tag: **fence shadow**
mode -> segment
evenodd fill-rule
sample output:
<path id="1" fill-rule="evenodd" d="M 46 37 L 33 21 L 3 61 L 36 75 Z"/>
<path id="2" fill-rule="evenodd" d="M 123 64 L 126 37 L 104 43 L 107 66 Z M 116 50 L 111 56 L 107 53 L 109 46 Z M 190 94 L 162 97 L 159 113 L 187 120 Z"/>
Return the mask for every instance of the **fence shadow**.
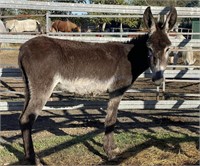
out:
<path id="1" fill-rule="evenodd" d="M 89 132 L 78 136 L 74 136 L 71 140 L 57 145 L 53 147 L 46 149 L 37 154 L 42 158 L 58 152 L 64 149 L 69 148 L 77 144 L 82 143 L 86 146 L 88 150 L 95 155 L 100 157 L 104 161 L 99 165 L 121 164 L 125 160 L 138 154 L 142 149 L 146 149 L 151 146 L 155 146 L 159 148 L 158 142 L 164 141 L 163 146 L 165 146 L 168 151 L 167 146 L 170 140 L 159 140 L 155 137 L 147 138 L 150 140 L 148 142 L 132 147 L 121 153 L 118 158 L 114 161 L 106 161 L 107 157 L 98 150 L 93 147 L 88 141 L 91 141 L 95 144 L 102 148 L 102 143 L 94 141 L 94 138 L 98 135 L 104 133 L 104 118 L 106 114 L 104 110 L 100 109 L 93 110 L 87 109 L 79 109 L 80 110 L 47 111 L 43 111 L 45 115 L 41 115 L 37 120 L 34 126 L 33 134 L 38 133 L 45 130 L 57 136 L 62 136 L 67 134 L 59 128 L 72 128 L 93 127 L 96 129 Z M 155 133 L 158 126 L 164 129 L 169 132 L 175 132 L 185 134 L 182 130 L 178 131 L 174 130 L 171 126 L 175 126 L 195 133 L 199 133 L 198 110 L 178 110 L 172 112 L 168 110 L 163 111 L 147 110 L 119 110 L 118 119 L 116 126 L 116 133 L 125 132 L 132 132 L 133 129 L 140 129 L 144 130 L 148 132 Z M 18 122 L 19 113 L 11 113 L 1 115 L 2 132 L 5 131 L 19 131 Z M 23 161 L 23 153 L 13 147 L 10 143 L 15 142 L 16 139 L 21 139 L 21 134 L 17 134 L 13 136 L 5 136 L 1 137 L 8 142 L 2 144 L 9 152 L 14 154 L 19 160 L 19 162 L 11 164 L 18 165 L 26 165 L 26 162 Z M 190 121 L 183 122 L 184 117 L 190 118 Z M 180 139 L 179 142 L 184 141 L 184 139 Z M 175 121 L 171 120 L 176 117 Z M 75 121 L 80 123 L 72 123 Z"/>

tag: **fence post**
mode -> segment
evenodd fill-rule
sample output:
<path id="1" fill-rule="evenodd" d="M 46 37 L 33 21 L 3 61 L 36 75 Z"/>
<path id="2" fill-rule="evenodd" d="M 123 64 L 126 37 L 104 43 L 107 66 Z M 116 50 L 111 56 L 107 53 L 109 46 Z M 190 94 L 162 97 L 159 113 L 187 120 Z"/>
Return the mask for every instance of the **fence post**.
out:
<path id="1" fill-rule="evenodd" d="M 160 86 L 157 86 L 156 91 L 156 100 L 159 101 L 159 96 L 160 92 L 159 94 L 160 88 Z"/>
<path id="2" fill-rule="evenodd" d="M 162 92 L 163 96 L 162 99 L 165 100 L 165 94 L 166 86 L 166 82 L 164 81 L 166 81 L 164 77 L 163 86 Z"/>
<path id="3" fill-rule="evenodd" d="M 51 12 L 47 11 L 46 16 L 46 33 L 48 37 L 49 30 L 51 26 L 49 25 L 51 25 L 51 21 L 49 17 L 50 13 Z"/>

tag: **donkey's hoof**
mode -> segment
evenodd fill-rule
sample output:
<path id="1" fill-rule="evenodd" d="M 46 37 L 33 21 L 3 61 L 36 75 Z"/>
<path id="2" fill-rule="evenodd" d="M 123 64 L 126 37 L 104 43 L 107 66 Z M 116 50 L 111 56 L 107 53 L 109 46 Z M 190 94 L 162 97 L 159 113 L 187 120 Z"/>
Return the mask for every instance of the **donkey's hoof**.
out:
<path id="1" fill-rule="evenodd" d="M 116 155 L 120 153 L 120 150 L 117 146 L 116 148 L 112 150 L 114 154 L 115 152 Z"/>
<path id="2" fill-rule="evenodd" d="M 43 165 L 39 158 L 37 156 L 35 159 L 35 165 L 38 166 L 43 166 Z"/>
<path id="3" fill-rule="evenodd" d="M 120 149 L 118 147 L 114 149 L 109 152 L 108 157 L 109 162 L 111 160 L 115 160 L 117 155 L 120 153 Z"/>
<path id="4" fill-rule="evenodd" d="M 29 158 L 27 159 L 26 157 L 26 161 L 32 165 L 40 166 L 44 166 L 43 165 L 38 156 L 33 157 L 35 158 Z"/>

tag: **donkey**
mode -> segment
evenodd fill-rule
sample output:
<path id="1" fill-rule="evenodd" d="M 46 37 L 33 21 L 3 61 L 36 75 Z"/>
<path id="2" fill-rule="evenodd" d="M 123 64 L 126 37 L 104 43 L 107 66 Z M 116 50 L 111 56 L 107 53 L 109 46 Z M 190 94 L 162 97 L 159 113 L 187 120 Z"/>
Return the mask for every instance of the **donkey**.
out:
<path id="1" fill-rule="evenodd" d="M 117 117 L 118 107 L 123 95 L 126 91 L 130 87 L 140 74 L 150 67 L 152 71 L 152 79 L 156 85 L 160 85 L 163 80 L 163 73 L 167 64 L 169 47 L 171 43 L 168 37 L 167 33 L 175 24 L 177 17 L 176 9 L 172 7 L 164 23 L 157 23 L 153 17 L 150 7 L 145 10 L 143 18 L 144 23 L 149 31 L 149 33 L 145 35 L 126 43 L 111 42 L 109 43 L 90 43 L 75 41 L 55 39 L 42 36 L 34 38 L 28 41 L 21 46 L 19 54 L 19 66 L 23 74 L 25 85 L 25 100 L 24 109 L 19 118 L 20 127 L 22 132 L 23 142 L 25 154 L 25 158 L 29 160 L 31 164 L 41 164 L 34 151 L 31 133 L 32 127 L 35 121 L 51 94 L 55 86 L 60 86 L 61 89 L 78 94 L 88 94 L 92 93 L 99 94 L 103 92 L 108 92 L 109 96 L 109 99 L 107 107 L 107 114 L 105 118 L 105 131 L 103 147 L 109 159 L 113 159 L 119 151 L 114 141 L 113 133 Z"/>

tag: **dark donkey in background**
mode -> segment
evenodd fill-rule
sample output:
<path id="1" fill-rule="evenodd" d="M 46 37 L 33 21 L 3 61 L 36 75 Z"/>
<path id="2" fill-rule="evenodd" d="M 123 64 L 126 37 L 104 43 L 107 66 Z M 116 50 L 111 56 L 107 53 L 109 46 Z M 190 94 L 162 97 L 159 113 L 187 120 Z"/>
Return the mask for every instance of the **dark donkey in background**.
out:
<path id="1" fill-rule="evenodd" d="M 145 11 L 143 16 L 144 22 L 149 31 L 148 34 L 133 40 L 127 43 L 118 43 L 114 42 L 106 43 L 90 43 L 56 39 L 44 37 L 36 37 L 23 44 L 20 50 L 19 57 L 19 65 L 23 73 L 23 77 L 25 82 L 25 86 L 26 92 L 24 109 L 19 120 L 23 138 L 25 154 L 25 157 L 33 164 L 39 165 L 40 163 L 35 154 L 31 135 L 32 125 L 40 113 L 43 107 L 46 103 L 56 85 L 61 87 L 62 89 L 79 94 L 98 94 L 104 92 L 108 92 L 110 97 L 107 108 L 107 114 L 105 120 L 105 133 L 103 147 L 109 159 L 113 159 L 118 151 L 118 149 L 115 144 L 113 136 L 114 127 L 116 122 L 118 107 L 123 95 L 129 87 L 131 87 L 133 83 L 140 74 L 150 67 L 152 71 L 152 79 L 156 85 L 160 85 L 163 80 L 163 71 L 165 70 L 167 63 L 169 47 L 171 43 L 168 37 L 167 33 L 175 24 L 177 17 L 177 13 L 175 8 L 172 8 L 164 23 L 156 23 L 151 12 L 150 7 L 148 7 Z"/>

